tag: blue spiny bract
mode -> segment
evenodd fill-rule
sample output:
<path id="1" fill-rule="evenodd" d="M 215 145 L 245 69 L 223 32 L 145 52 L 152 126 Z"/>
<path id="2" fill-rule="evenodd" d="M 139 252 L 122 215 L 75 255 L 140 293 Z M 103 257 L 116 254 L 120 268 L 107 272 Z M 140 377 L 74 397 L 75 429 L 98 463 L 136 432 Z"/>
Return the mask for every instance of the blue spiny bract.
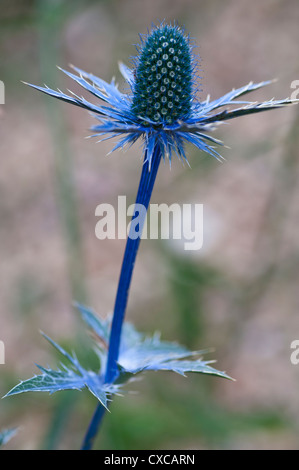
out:
<path id="1" fill-rule="evenodd" d="M 178 27 L 166 25 L 162 25 L 151 32 L 140 52 L 140 56 L 135 75 L 136 76 L 133 97 L 132 110 L 135 115 L 147 118 L 156 123 L 166 123 L 171 124 L 177 120 L 186 117 L 190 115 L 192 94 L 192 67 L 190 46 L 187 39 Z"/>
<path id="2" fill-rule="evenodd" d="M 63 70 L 68 76 L 102 102 L 93 103 L 81 96 L 74 94 L 68 95 L 60 91 L 51 90 L 47 87 L 31 86 L 45 93 L 61 100 L 91 111 L 99 123 L 92 127 L 93 135 L 102 139 L 117 137 L 118 141 L 112 150 L 123 148 L 141 140 L 147 160 L 150 164 L 157 145 L 164 161 L 167 157 L 170 162 L 174 153 L 183 161 L 187 161 L 184 144 L 189 143 L 219 160 L 223 159 L 214 146 L 223 144 L 210 134 L 223 122 L 234 118 L 285 106 L 297 102 L 290 99 L 276 100 L 272 99 L 264 102 L 252 102 L 244 99 L 245 95 L 270 83 L 270 81 L 258 83 L 251 82 L 247 85 L 229 92 L 217 99 L 211 100 L 209 96 L 202 101 L 196 96 L 197 86 L 197 59 L 193 52 L 193 46 L 180 27 L 161 23 L 143 37 L 138 48 L 138 54 L 133 60 L 134 70 L 120 63 L 120 70 L 130 88 L 125 94 L 120 91 L 114 79 L 109 83 L 94 75 L 73 66 L 74 73 Z"/>

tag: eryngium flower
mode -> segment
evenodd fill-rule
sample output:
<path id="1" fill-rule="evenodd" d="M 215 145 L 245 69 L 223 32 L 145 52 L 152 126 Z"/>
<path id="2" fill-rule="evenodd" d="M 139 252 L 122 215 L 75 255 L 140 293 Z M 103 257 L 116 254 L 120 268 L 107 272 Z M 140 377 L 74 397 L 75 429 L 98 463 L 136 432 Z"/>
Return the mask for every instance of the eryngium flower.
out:
<path id="1" fill-rule="evenodd" d="M 246 94 L 272 82 L 268 81 L 257 83 L 251 82 L 247 85 L 234 90 L 211 102 L 209 97 L 203 101 L 199 100 L 196 86 L 197 78 L 197 59 L 193 53 L 193 48 L 188 37 L 179 26 L 162 24 L 140 38 L 142 43 L 137 47 L 138 55 L 133 60 L 133 70 L 120 62 L 120 71 L 130 87 L 128 93 L 122 93 L 113 79 L 110 83 L 80 69 L 72 67 L 76 74 L 64 70 L 62 71 L 105 104 L 94 104 L 71 92 L 71 96 L 47 87 L 31 86 L 47 94 L 90 111 L 100 123 L 92 128 L 93 136 L 100 136 L 101 140 L 115 137 L 119 139 L 112 151 L 135 143 L 140 137 L 143 141 L 145 154 L 150 168 L 154 149 L 158 144 L 163 158 L 171 159 L 173 152 L 182 160 L 187 160 L 184 145 L 188 142 L 218 159 L 222 158 L 215 148 L 215 144 L 222 145 L 222 142 L 206 133 L 214 130 L 222 122 L 239 116 L 246 115 L 284 106 L 295 102 L 289 99 L 254 102 L 239 99 Z"/>

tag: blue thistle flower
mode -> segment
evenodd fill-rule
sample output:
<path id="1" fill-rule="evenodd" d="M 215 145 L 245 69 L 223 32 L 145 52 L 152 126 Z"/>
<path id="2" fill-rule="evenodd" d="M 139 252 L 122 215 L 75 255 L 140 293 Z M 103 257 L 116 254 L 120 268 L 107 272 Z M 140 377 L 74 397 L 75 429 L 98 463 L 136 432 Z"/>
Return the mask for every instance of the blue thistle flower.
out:
<path id="1" fill-rule="evenodd" d="M 209 134 L 222 122 L 236 117 L 281 107 L 296 102 L 289 99 L 260 102 L 245 101 L 242 96 L 272 82 L 251 83 L 238 89 L 234 89 L 217 100 L 211 101 L 209 97 L 203 101 L 198 100 L 197 77 L 198 64 L 189 38 L 179 26 L 162 23 L 143 36 L 131 69 L 121 63 L 120 70 L 130 88 L 128 93 L 121 93 L 113 78 L 110 84 L 91 74 L 77 68 L 73 67 L 75 73 L 63 70 L 69 77 L 105 104 L 95 104 L 71 92 L 71 95 L 45 87 L 31 86 L 49 95 L 92 112 L 99 123 L 92 127 L 93 135 L 103 140 L 115 137 L 119 139 L 112 151 L 133 144 L 142 138 L 144 149 L 144 161 L 136 201 L 136 208 L 141 204 L 147 209 L 149 204 L 156 177 L 161 159 L 171 159 L 174 153 L 183 161 L 187 161 L 185 150 L 185 143 L 190 143 L 219 160 L 223 159 L 214 147 L 223 143 Z M 128 237 L 121 269 L 109 338 L 109 345 L 105 370 L 98 378 L 88 372 L 83 373 L 80 364 L 73 358 L 67 356 L 81 375 L 73 371 L 52 371 L 43 369 L 44 375 L 33 380 L 35 389 L 40 390 L 46 378 L 47 391 L 49 377 L 59 379 L 59 389 L 72 388 L 82 388 L 82 381 L 98 398 L 100 402 L 93 416 L 84 439 L 82 449 L 91 449 L 105 411 L 106 393 L 112 393 L 112 383 L 117 388 L 117 379 L 122 375 L 122 369 L 118 363 L 124 319 L 133 270 L 141 238 L 130 232 Z M 24 390 L 24 384 L 20 384 L 14 394 Z M 138 233 L 142 233 L 141 226 Z M 93 317 L 92 324 L 96 321 Z"/>
<path id="2" fill-rule="evenodd" d="M 216 129 L 219 124 L 230 119 L 288 105 L 295 102 L 290 99 L 276 100 L 272 99 L 264 102 L 252 102 L 239 99 L 244 95 L 271 83 L 271 81 L 256 83 L 251 82 L 247 85 L 234 90 L 211 102 L 209 97 L 202 101 L 198 99 L 196 86 L 198 65 L 190 40 L 178 25 L 162 24 L 153 28 L 147 35 L 141 37 L 141 44 L 137 47 L 138 55 L 133 60 L 133 70 L 122 63 L 119 64 L 120 71 L 131 89 L 128 93 L 121 93 L 114 79 L 109 83 L 72 65 L 74 73 L 61 69 L 67 75 L 105 104 L 94 104 L 71 92 L 71 96 L 64 93 L 59 90 L 55 91 L 47 87 L 31 86 L 49 95 L 92 112 L 95 118 L 101 123 L 92 127 L 93 136 L 101 137 L 101 140 L 116 137 L 120 139 L 111 151 L 131 145 L 141 138 L 144 145 L 144 150 L 150 169 L 155 146 L 159 146 L 162 158 L 168 157 L 170 162 L 174 152 L 182 161 L 187 161 L 185 150 L 185 142 L 190 143 L 221 161 L 222 157 L 216 150 L 214 144 L 223 145 L 221 141 L 206 133 Z"/>

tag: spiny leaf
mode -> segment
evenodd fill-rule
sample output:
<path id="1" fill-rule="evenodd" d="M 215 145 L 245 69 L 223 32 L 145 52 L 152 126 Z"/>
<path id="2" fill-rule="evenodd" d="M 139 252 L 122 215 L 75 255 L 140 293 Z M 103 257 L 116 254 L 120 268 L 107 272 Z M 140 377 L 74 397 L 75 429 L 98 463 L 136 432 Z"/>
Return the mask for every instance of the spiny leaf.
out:
<path id="1" fill-rule="evenodd" d="M 0 447 L 4 445 L 16 434 L 17 430 L 17 428 L 12 428 L 8 429 L 5 429 L 0 432 Z"/>
<path id="2" fill-rule="evenodd" d="M 103 383 L 103 376 L 91 371 L 86 370 L 82 367 L 77 359 L 69 354 L 52 340 L 44 335 L 49 342 L 65 357 L 71 362 L 73 368 L 68 368 L 66 365 L 62 364 L 60 369 L 55 370 L 38 365 L 37 366 L 42 373 L 34 376 L 28 380 L 22 381 L 7 393 L 4 397 L 32 391 L 47 392 L 51 394 L 58 391 L 67 390 L 80 390 L 87 388 L 100 402 L 107 409 L 107 403 L 110 395 L 119 392 L 119 386 L 115 385 L 108 385 Z"/>
<path id="3" fill-rule="evenodd" d="M 157 334 L 152 337 L 145 337 L 140 341 L 125 348 L 124 346 L 121 350 L 118 362 L 123 373 L 130 373 L 135 374 L 147 370 L 164 370 L 173 371 L 183 375 L 188 372 L 195 372 L 209 374 L 231 379 L 225 372 L 219 371 L 208 365 L 213 361 L 203 361 L 200 356 L 209 351 L 191 351 L 175 342 L 161 341 Z M 124 345 L 126 341 L 124 336 L 122 344 Z M 123 330 L 123 335 L 125 336 L 127 330 Z"/>
<path id="4" fill-rule="evenodd" d="M 162 341 L 159 334 L 154 334 L 151 338 L 137 331 L 132 324 L 125 322 L 123 326 L 118 363 L 120 371 L 119 381 L 124 382 L 133 375 L 148 370 L 164 370 L 173 371 L 183 375 L 189 372 L 203 373 L 231 379 L 225 372 L 217 370 L 209 365 L 212 361 L 203 361 L 201 356 L 209 350 L 195 351 L 191 351 L 175 342 Z M 79 306 L 80 311 L 84 320 L 93 330 L 99 336 L 104 336 L 109 338 L 110 320 L 100 320 L 92 311 L 81 306 Z"/>
<path id="5" fill-rule="evenodd" d="M 90 309 L 76 302 L 75 305 L 81 313 L 82 318 L 85 322 L 104 343 L 107 344 L 109 340 L 110 321 L 101 319 Z"/>

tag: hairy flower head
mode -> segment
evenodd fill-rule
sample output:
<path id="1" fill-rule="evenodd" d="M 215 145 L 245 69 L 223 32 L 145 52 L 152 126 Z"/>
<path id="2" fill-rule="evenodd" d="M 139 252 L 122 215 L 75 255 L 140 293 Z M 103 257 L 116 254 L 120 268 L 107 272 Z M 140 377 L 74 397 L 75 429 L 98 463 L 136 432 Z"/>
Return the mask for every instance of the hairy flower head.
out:
<path id="1" fill-rule="evenodd" d="M 120 71 L 130 87 L 129 92 L 122 94 L 114 80 L 108 83 L 94 75 L 72 66 L 74 73 L 63 71 L 100 101 L 94 104 L 83 97 L 74 94 L 68 95 L 60 91 L 56 91 L 47 87 L 31 86 L 51 96 L 91 111 L 100 124 L 92 127 L 93 134 L 102 140 L 117 137 L 118 141 L 112 151 L 132 144 L 142 138 L 146 160 L 150 164 L 157 144 L 163 157 L 171 159 L 174 152 L 182 161 L 187 161 L 185 150 L 185 142 L 190 143 L 218 159 L 222 158 L 214 147 L 223 143 L 209 134 L 222 122 L 237 117 L 284 106 L 297 102 L 290 99 L 276 100 L 272 99 L 264 102 L 252 102 L 244 100 L 244 95 L 272 82 L 252 83 L 232 91 L 217 99 L 211 101 L 209 97 L 202 101 L 198 100 L 196 93 L 197 73 L 197 64 L 189 38 L 179 26 L 164 23 L 155 27 L 146 35 L 141 37 L 141 44 L 138 48 L 138 55 L 134 58 L 132 70 L 120 62 Z"/>
<path id="2" fill-rule="evenodd" d="M 192 62 L 191 49 L 188 40 L 179 28 L 167 25 L 164 25 L 159 28 L 154 29 L 148 36 L 140 52 L 136 69 L 135 76 L 136 77 L 133 90 L 132 111 L 136 116 L 144 117 L 158 124 L 171 124 L 179 119 L 183 119 L 189 117 L 191 111 L 192 95 Z"/>

